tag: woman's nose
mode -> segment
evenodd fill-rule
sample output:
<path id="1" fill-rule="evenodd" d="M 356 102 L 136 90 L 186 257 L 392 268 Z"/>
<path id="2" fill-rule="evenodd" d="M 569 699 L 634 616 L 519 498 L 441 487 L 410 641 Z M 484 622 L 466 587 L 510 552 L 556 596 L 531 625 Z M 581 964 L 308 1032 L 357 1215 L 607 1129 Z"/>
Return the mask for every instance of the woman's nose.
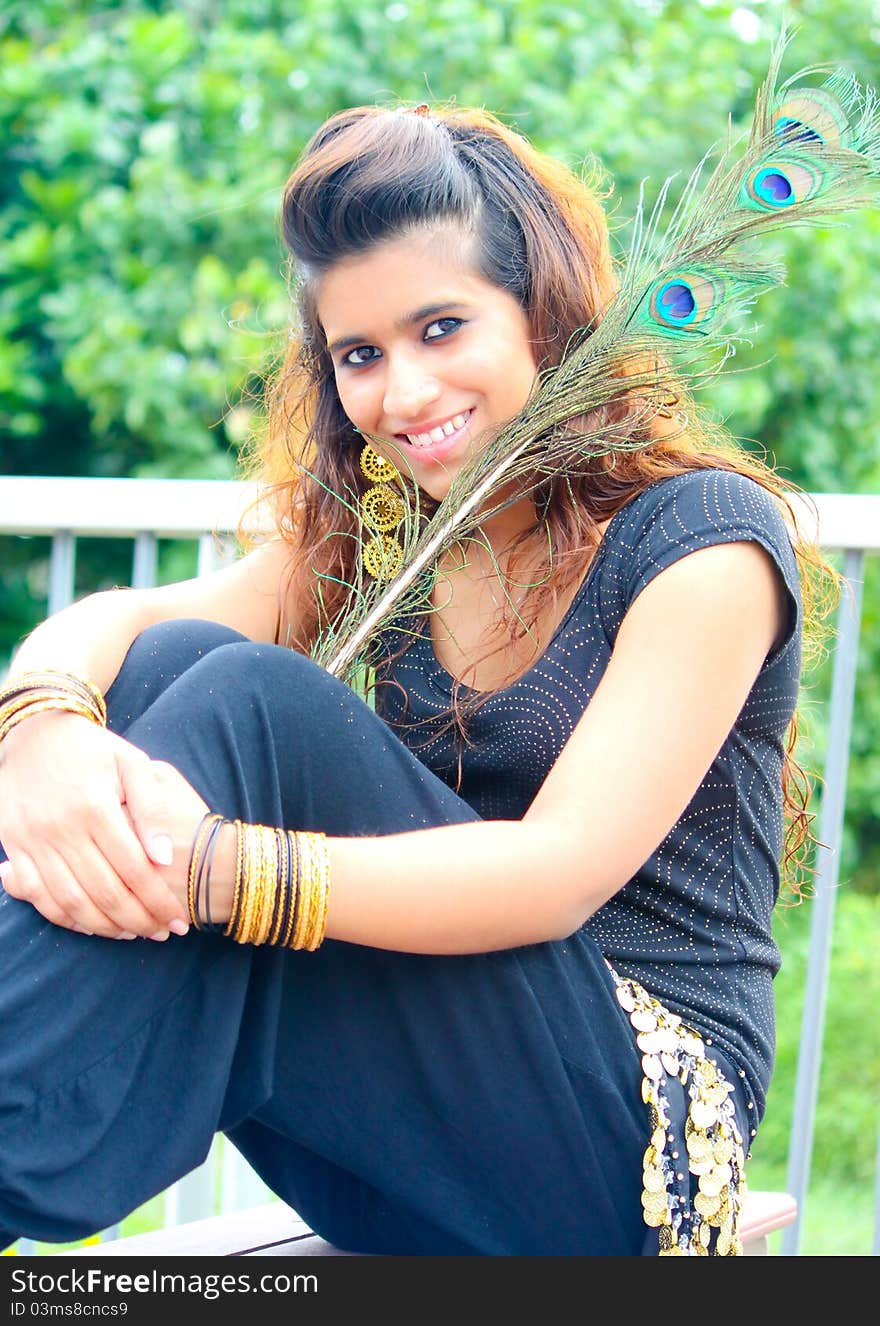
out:
<path id="1" fill-rule="evenodd" d="M 395 360 L 388 360 L 383 406 L 386 415 L 402 423 L 418 418 L 431 403 L 439 398 L 441 391 L 440 383 L 425 371 L 424 366 L 416 363 L 408 357 L 402 357 Z"/>

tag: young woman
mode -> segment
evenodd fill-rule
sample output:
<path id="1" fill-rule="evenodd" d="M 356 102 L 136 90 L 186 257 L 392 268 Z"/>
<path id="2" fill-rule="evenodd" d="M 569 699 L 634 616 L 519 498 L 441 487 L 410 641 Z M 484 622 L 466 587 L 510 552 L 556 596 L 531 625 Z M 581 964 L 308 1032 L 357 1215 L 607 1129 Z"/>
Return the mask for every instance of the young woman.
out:
<path id="1" fill-rule="evenodd" d="M 283 194 L 283 233 L 297 270 L 302 331 L 275 380 L 259 467 L 273 495 L 278 532 L 227 569 L 185 584 L 94 594 L 44 622 L 20 647 L 0 698 L 0 835 L 5 853 L 0 921 L 0 1235 L 70 1241 L 110 1224 L 199 1164 L 222 1129 L 270 1186 L 324 1236 L 348 1251 L 424 1254 L 734 1253 L 743 1160 L 762 1116 L 774 1056 L 772 915 L 784 846 L 790 864 L 810 833 L 792 754 L 804 628 L 817 620 L 812 575 L 824 566 L 790 521 L 780 478 L 726 437 L 708 433 L 680 388 L 649 417 L 632 398 L 568 425 L 641 440 L 499 495 L 474 537 L 443 552 L 432 581 L 432 607 L 405 635 L 377 642 L 373 706 L 307 656 L 358 575 L 390 573 L 395 539 L 353 503 L 409 474 L 428 519 L 470 458 L 524 408 L 540 371 L 559 362 L 572 333 L 596 322 L 616 291 L 606 225 L 595 194 L 485 111 L 363 108 L 336 114 L 310 141 Z"/>

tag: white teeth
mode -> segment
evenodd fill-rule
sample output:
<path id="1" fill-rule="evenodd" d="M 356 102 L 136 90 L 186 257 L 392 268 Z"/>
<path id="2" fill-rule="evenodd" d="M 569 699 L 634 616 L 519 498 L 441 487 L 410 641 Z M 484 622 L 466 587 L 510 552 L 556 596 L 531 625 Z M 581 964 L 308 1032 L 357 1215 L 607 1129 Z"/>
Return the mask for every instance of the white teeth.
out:
<path id="1" fill-rule="evenodd" d="M 444 424 L 428 432 L 415 435 L 407 434 L 406 437 L 410 444 L 416 447 L 426 447 L 441 441 L 445 438 L 450 436 L 464 425 L 469 417 L 469 413 L 465 414 L 458 414 Z"/>

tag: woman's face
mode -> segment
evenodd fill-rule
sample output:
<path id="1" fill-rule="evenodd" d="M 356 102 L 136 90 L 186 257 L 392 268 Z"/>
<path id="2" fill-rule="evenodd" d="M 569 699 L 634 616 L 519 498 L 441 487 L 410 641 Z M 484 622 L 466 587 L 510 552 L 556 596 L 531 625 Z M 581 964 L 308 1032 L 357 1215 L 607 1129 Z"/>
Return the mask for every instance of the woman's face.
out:
<path id="1" fill-rule="evenodd" d="M 466 258 L 468 242 L 453 226 L 389 240 L 362 254 L 340 260 L 319 279 L 315 305 L 332 356 L 339 399 L 352 424 L 373 438 L 374 447 L 413 478 L 431 497 L 441 501 L 460 466 L 520 411 L 529 396 L 537 370 L 525 314 L 512 296 L 473 271 Z"/>

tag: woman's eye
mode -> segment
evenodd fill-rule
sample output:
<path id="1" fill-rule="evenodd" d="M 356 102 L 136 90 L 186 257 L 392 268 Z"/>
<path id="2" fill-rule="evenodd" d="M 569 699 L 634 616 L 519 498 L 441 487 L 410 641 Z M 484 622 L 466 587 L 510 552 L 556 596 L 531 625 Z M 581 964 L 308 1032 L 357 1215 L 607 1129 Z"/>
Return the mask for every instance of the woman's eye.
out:
<path id="1" fill-rule="evenodd" d="M 371 362 L 379 353 L 377 347 L 366 345 L 357 347 L 346 354 L 344 361 L 345 363 L 356 366 L 365 364 Z"/>
<path id="2" fill-rule="evenodd" d="M 429 340 L 434 339 L 438 339 L 449 334 L 462 325 L 463 320 L 455 317 L 445 317 L 436 320 L 429 324 L 425 331 L 425 339 Z M 436 332 L 431 329 L 439 328 L 440 330 Z"/>

